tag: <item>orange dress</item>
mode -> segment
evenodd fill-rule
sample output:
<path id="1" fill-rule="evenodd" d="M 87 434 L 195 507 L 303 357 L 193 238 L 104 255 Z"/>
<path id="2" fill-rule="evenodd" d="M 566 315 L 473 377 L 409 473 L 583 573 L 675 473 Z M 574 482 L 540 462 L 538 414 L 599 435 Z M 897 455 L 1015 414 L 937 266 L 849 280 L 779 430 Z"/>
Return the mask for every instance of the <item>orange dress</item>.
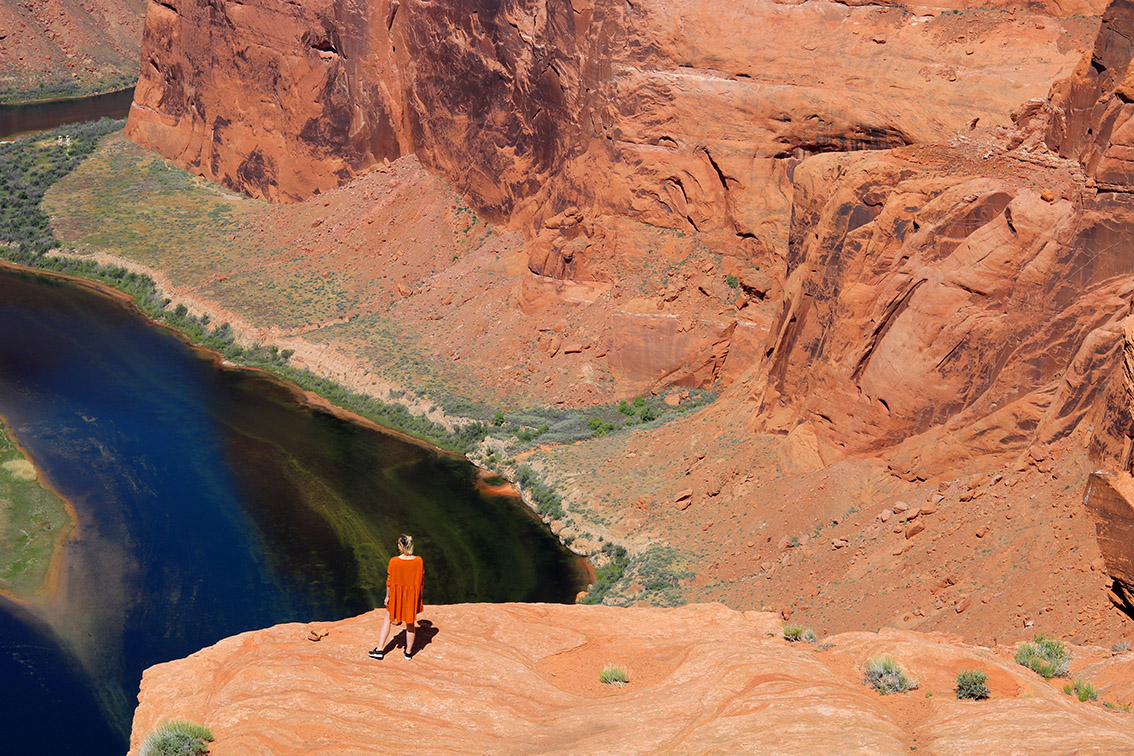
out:
<path id="1" fill-rule="evenodd" d="M 387 606 L 391 621 L 409 624 L 415 622 L 416 614 L 423 609 L 422 598 L 424 567 L 422 558 L 415 556 L 407 560 L 396 556 L 389 561 L 387 584 L 389 595 Z"/>

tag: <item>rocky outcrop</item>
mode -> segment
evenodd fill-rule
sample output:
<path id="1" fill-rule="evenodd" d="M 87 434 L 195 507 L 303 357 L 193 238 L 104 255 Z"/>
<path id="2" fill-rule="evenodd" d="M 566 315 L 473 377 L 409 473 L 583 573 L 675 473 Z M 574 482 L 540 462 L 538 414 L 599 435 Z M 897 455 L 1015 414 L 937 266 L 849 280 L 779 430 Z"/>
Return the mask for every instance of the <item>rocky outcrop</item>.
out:
<path id="1" fill-rule="evenodd" d="M 1046 101 L 1030 101 L 1015 114 L 1017 126 L 1012 133 L 979 132 L 934 146 L 909 147 L 872 155 L 834 155 L 810 159 L 797 168 L 786 294 L 773 330 L 766 384 L 758 394 L 761 427 L 787 432 L 802 422 L 812 428 L 821 458 L 830 459 L 846 453 L 890 451 L 891 466 L 902 475 L 925 477 L 970 458 L 1018 454 L 1030 446 L 1054 443 L 1099 410 L 1096 405 L 1119 406 L 1106 384 L 1122 353 L 1125 322 L 1134 301 L 1133 266 L 1126 251 L 1134 240 L 1134 215 L 1122 162 L 1126 108 L 1122 89 L 1131 59 L 1134 5 L 1116 1 L 1107 12 L 1093 51 L 1087 54 L 1070 80 L 1057 83 Z M 1105 435 L 1124 423 L 1101 418 L 1094 425 Z M 1122 443 L 1095 439 L 1096 457 Z"/>
<path id="2" fill-rule="evenodd" d="M 1134 269 L 1125 251 L 1132 241 L 1132 206 L 1124 196 L 1090 192 L 1078 163 L 1005 150 L 995 141 L 972 139 L 941 146 L 908 148 L 888 153 L 815 157 L 797 168 L 792 241 L 785 298 L 774 327 L 766 388 L 759 396 L 763 427 L 788 431 L 802 421 L 812 426 L 826 457 L 898 447 L 893 465 L 904 473 L 940 469 L 945 462 L 1019 450 L 1060 439 L 1088 414 L 1122 348 L 1122 323 L 1130 312 Z"/>
<path id="3" fill-rule="evenodd" d="M 0 0 L 0 95 L 11 100 L 33 100 L 126 86 L 136 77 L 146 0 Z"/>
<path id="4" fill-rule="evenodd" d="M 949 636 L 888 630 L 833 636 L 821 648 L 781 640 L 779 616 L 756 612 L 742 614 L 714 603 L 673 609 L 481 604 L 429 607 L 415 658 L 406 662 L 398 651 L 380 662 L 366 658 L 381 622 L 377 612 L 334 623 L 283 625 L 230 638 L 185 659 L 152 667 L 144 675 L 131 740 L 133 754 L 150 731 L 167 719 L 186 719 L 210 726 L 216 738 L 209 751 L 216 755 L 363 754 L 387 752 L 397 742 L 429 754 L 727 753 L 886 754 L 1046 753 L 1070 751 L 1088 744 L 1098 753 L 1134 753 L 1134 738 L 1125 715 L 1110 713 L 1099 704 L 1082 704 L 1011 660 L 1011 650 L 968 646 Z M 1101 699 L 1122 705 L 1133 696 L 1134 656 L 1112 658 L 1100 649 L 1075 648 L 1073 670 L 1098 669 Z M 892 655 L 920 684 L 912 694 L 881 696 L 862 684 L 862 666 L 870 657 Z M 955 700 L 956 672 L 966 668 L 986 671 L 992 699 L 979 702 Z M 609 663 L 627 668 L 631 680 L 624 689 L 600 685 L 597 675 Z"/>
<path id="5" fill-rule="evenodd" d="M 1104 13 L 1101 27 L 1092 52 L 1081 61 L 1070 78 L 1058 83 L 1050 99 L 1053 111 L 1045 142 L 1062 156 L 1075 158 L 1082 163 L 1088 175 L 1097 181 L 1100 189 L 1125 192 L 1134 186 L 1134 124 L 1129 123 L 1134 110 L 1134 81 L 1130 67 L 1134 46 L 1131 34 L 1134 29 L 1134 4 L 1126 0 L 1114 0 Z"/>
<path id="6" fill-rule="evenodd" d="M 1134 616 L 1134 550 L 1131 546 L 1134 538 L 1134 479 L 1129 472 L 1094 472 L 1088 480 L 1084 502 L 1094 521 L 1100 549 L 1103 555 L 1108 573 L 1114 582 L 1109 595 L 1113 603 L 1129 615 Z"/>

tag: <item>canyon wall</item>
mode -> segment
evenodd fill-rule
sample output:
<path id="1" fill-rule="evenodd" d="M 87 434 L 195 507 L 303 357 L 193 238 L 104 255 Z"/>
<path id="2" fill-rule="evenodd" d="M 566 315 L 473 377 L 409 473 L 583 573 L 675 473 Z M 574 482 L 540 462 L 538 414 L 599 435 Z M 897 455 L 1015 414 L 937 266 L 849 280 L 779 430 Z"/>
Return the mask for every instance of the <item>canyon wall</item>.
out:
<path id="1" fill-rule="evenodd" d="M 291 202 L 331 189 L 385 161 L 410 153 L 460 191 L 483 216 L 524 231 L 527 267 L 518 304 L 535 319 L 560 317 L 543 309 L 573 291 L 610 300 L 627 267 L 648 264 L 681 272 L 657 293 L 657 303 L 617 303 L 599 330 L 609 332 L 609 369 L 623 393 L 657 390 L 667 385 L 729 386 L 759 364 L 785 278 L 796 170 L 811 155 L 891 148 L 940 140 L 965 129 L 1010 126 L 1009 114 L 1020 102 L 1046 93 L 1052 80 L 1072 69 L 1096 33 L 1098 3 L 968 8 L 963 4 L 932 9 L 831 3 L 624 3 L 611 0 L 518 0 L 440 4 L 410 0 L 321 0 L 297 6 L 263 0 L 241 3 L 156 0 L 149 5 L 139 87 L 127 128 L 128 137 L 211 179 L 256 197 Z M 656 227 L 694 235 L 691 244 L 659 246 L 647 231 Z M 908 430 L 896 428 L 864 445 L 878 447 Z M 721 268 L 734 278 L 740 299 L 722 287 Z M 671 334 L 667 349 L 653 347 L 662 331 Z"/>
<path id="2" fill-rule="evenodd" d="M 294 200 L 325 190 L 386 159 L 413 151 L 491 218 L 539 231 L 544 220 L 571 210 L 587 218 L 622 213 L 667 228 L 722 232 L 725 251 L 746 256 L 785 248 L 791 172 L 800 158 L 819 152 L 885 148 L 940 138 L 971 122 L 1002 125 L 1017 102 L 1044 93 L 1052 79 L 1073 64 L 1093 33 L 1093 22 L 1059 15 L 1096 11 L 1100 3 L 1005 13 L 995 9 L 919 12 L 904 8 L 826 3 L 624 3 L 611 0 L 518 0 L 437 4 L 415 0 L 321 0 L 297 6 L 263 0 L 241 3 L 156 0 L 149 5 L 140 85 L 127 131 L 131 138 L 223 184 L 269 200 Z M 557 233 L 532 260 L 536 272 L 570 276 Z"/>
<path id="3" fill-rule="evenodd" d="M 665 354 L 634 345 L 658 341 L 656 316 L 622 308 L 611 313 L 611 370 L 629 383 L 651 387 L 651 375 L 699 386 L 756 375 L 751 425 L 784 434 L 804 425 L 820 459 L 888 450 L 894 471 L 909 478 L 930 476 L 951 461 L 1014 453 L 1060 440 L 1090 412 L 1122 348 L 1122 322 L 1130 311 L 1128 128 L 1129 2 L 1110 5 L 1096 39 L 1094 23 L 1066 15 L 1099 11 L 1098 5 L 924 11 L 895 7 L 759 2 L 740 7 L 661 2 L 640 5 L 586 0 L 514 0 L 504 3 L 322 0 L 299 7 L 262 0 L 240 4 L 165 0 L 149 4 L 141 77 L 127 135 L 216 181 L 267 200 L 296 200 L 338 185 L 379 162 L 413 152 L 491 218 L 524 229 L 529 271 L 519 305 L 538 319 L 542 300 L 564 295 L 537 282 L 615 283 L 628 257 L 657 254 L 619 219 L 692 233 L 739 274 L 740 291 L 775 305 L 775 316 L 684 309 L 705 324 L 678 344 L 675 317 Z M 707 279 L 697 285 L 715 301 L 723 298 Z M 657 308 L 668 317 L 672 298 L 663 290 Z"/>

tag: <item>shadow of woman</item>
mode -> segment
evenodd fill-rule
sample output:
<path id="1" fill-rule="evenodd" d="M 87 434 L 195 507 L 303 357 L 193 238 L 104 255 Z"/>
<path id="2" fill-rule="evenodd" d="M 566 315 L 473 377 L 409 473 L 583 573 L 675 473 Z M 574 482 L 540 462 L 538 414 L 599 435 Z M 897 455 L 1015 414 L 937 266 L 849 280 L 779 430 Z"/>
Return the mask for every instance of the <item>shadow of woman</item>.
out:
<path id="1" fill-rule="evenodd" d="M 434 638 L 441 632 L 428 620 L 418 620 L 415 635 L 415 646 L 412 652 L 415 656 L 431 643 Z M 386 654 L 399 647 L 405 649 L 407 638 L 407 631 L 403 628 L 398 634 L 394 636 L 383 650 Z"/>

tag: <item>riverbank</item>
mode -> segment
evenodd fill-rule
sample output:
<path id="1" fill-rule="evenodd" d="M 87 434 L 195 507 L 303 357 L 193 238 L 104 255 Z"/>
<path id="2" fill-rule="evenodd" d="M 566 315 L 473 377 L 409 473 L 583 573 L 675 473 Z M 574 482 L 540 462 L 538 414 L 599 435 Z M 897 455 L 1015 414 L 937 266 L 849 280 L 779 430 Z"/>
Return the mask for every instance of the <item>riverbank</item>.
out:
<path id="1" fill-rule="evenodd" d="M 0 103 L 0 140 L 8 141 L 53 129 L 63 125 L 95 121 L 101 118 L 123 119 L 127 117 L 132 103 L 134 90 L 132 86 L 95 94 L 22 102 Z"/>
<path id="2" fill-rule="evenodd" d="M 595 581 L 596 569 L 610 562 L 600 548 L 608 535 L 578 538 L 579 529 L 586 526 L 576 522 L 560 506 L 549 512 L 539 493 L 543 486 L 536 478 L 523 476 L 515 464 L 500 464 L 491 451 L 477 446 L 467 450 L 444 448 L 404 430 L 386 425 L 333 401 L 326 393 L 358 390 L 357 379 L 352 387 L 336 383 L 332 376 L 356 377 L 366 372 L 356 368 L 353 372 L 347 356 L 333 355 L 330 361 L 336 372 L 326 373 L 328 350 L 295 337 L 284 337 L 270 347 L 271 353 L 287 356 L 273 365 L 243 363 L 216 349 L 201 344 L 200 334 L 162 320 L 159 315 L 173 305 L 185 306 L 196 325 L 223 321 L 231 329 L 232 339 L 247 350 L 263 350 L 264 334 L 216 303 L 204 302 L 177 290 L 160 272 L 105 252 L 86 255 L 58 250 L 37 259 L 37 265 L 31 266 L 0 260 L 0 268 L 63 280 L 96 292 L 134 310 L 154 324 L 174 334 L 192 348 L 208 356 L 220 368 L 251 370 L 267 375 L 292 392 L 298 401 L 352 422 L 444 454 L 462 457 L 481 471 L 482 480 L 499 475 L 507 485 L 486 486 L 492 494 L 514 496 L 547 524 L 563 546 L 579 556 L 590 585 Z M 461 428 L 478 423 L 475 419 L 450 417 L 434 407 L 430 420 L 453 430 L 454 439 L 460 439 Z M 323 379 L 333 390 L 322 393 L 303 386 L 293 380 L 299 371 Z M 413 396 L 392 386 L 379 384 L 385 395 L 365 394 L 374 400 L 396 402 Z M 65 273 L 50 269 L 53 260 L 96 264 L 83 266 L 86 274 Z M 399 405 L 410 411 L 424 407 L 422 400 L 412 400 Z M 122 269 L 134 275 L 128 288 L 123 288 Z M 143 306 L 146 302 L 162 302 L 161 309 Z"/>
<path id="3" fill-rule="evenodd" d="M 17 603 L 41 605 L 50 602 L 58 590 L 66 543 L 78 534 L 78 515 L 73 505 L 53 488 L 18 441 L 7 419 L 0 415 L 0 595 Z"/>
<path id="4" fill-rule="evenodd" d="M 123 85 L 115 85 L 102 88 L 96 88 L 90 91 L 77 91 L 72 94 L 61 94 L 43 99 L 16 100 L 5 97 L 4 93 L 0 93 L 0 107 L 20 107 L 32 105 L 43 105 L 68 102 L 75 102 L 92 98 L 133 91 L 137 83 L 136 79 Z M 7 97 L 16 97 L 20 95 L 16 93 Z"/>

